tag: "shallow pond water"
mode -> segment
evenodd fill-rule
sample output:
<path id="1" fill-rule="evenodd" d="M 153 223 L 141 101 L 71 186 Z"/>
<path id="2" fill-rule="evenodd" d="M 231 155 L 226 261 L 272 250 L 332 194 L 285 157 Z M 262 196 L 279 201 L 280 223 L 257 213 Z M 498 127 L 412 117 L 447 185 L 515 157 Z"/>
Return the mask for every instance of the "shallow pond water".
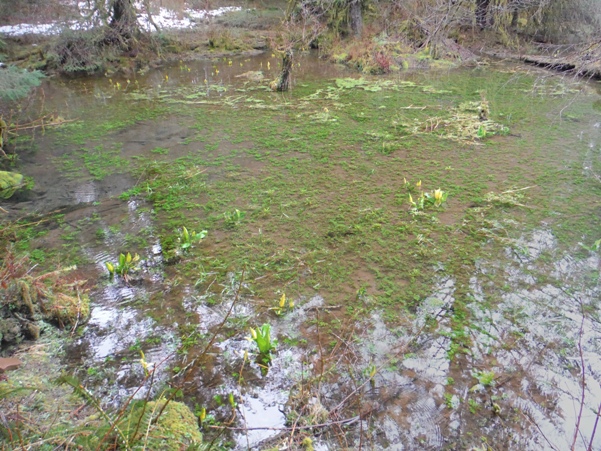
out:
<path id="1" fill-rule="evenodd" d="M 36 180 L 35 188 L 2 205 L 13 219 L 34 211 L 50 216 L 29 247 L 33 256 L 74 261 L 94 284 L 92 318 L 72 345 L 67 360 L 99 396 L 117 405 L 144 381 L 139 352 L 158 369 L 156 380 L 138 394 L 160 393 L 165 386 L 181 387 L 184 400 L 195 409 L 206 408 L 205 437 L 227 448 L 305 447 L 309 438 L 316 449 L 557 449 L 601 447 L 601 437 L 596 431 L 601 375 L 599 340 L 599 255 L 591 246 L 599 237 L 601 117 L 594 107 L 597 86 L 522 67 L 498 64 L 467 69 L 365 78 L 308 54 L 296 58 L 291 93 L 270 93 L 267 83 L 277 75 L 278 58 L 269 52 L 258 56 L 183 63 L 127 79 L 52 81 L 44 85 L 46 107 L 73 121 L 21 145 L 20 171 Z M 248 329 L 268 322 L 279 342 L 269 366 L 259 359 Z M 114 262 L 122 251 L 141 255 L 140 269 L 127 279 L 109 279 L 104 263 Z M 436 188 L 449 194 L 444 204 L 413 208 L 410 202 L 434 195 Z M 189 250 L 181 245 L 183 227 L 209 234 Z"/>

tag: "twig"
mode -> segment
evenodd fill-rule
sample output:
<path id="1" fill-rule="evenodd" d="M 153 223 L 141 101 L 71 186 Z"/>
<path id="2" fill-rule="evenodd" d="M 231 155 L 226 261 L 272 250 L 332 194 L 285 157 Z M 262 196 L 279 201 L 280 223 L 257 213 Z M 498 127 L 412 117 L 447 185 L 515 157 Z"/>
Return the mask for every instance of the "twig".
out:
<path id="1" fill-rule="evenodd" d="M 239 295 L 243 285 L 245 270 L 243 270 L 241 275 L 241 279 L 234 299 L 228 311 L 223 320 L 219 325 L 216 331 L 209 342 L 201 353 L 199 357 L 205 355 L 212 345 L 216 338 L 218 333 L 222 329 L 232 312 L 234 307 L 239 299 Z M 159 419 L 163 412 L 166 407 L 175 397 L 178 391 L 176 388 L 171 394 L 162 407 L 157 416 L 153 421 L 153 422 Z"/>
<path id="2" fill-rule="evenodd" d="M 239 299 L 239 295 L 244 281 L 245 270 L 243 270 L 241 276 L 240 283 L 236 292 L 235 297 L 227 313 L 222 321 L 217 328 L 217 331 L 213 335 L 211 339 L 202 352 L 200 356 L 204 355 L 212 345 L 216 338 L 218 333 L 222 328 L 231 314 L 235 305 Z"/>
<path id="3" fill-rule="evenodd" d="M 521 191 L 537 187 L 537 185 L 533 185 L 531 186 L 530 186 L 522 188 L 512 190 L 508 190 L 501 193 L 502 194 L 507 194 Z"/>
<path id="4" fill-rule="evenodd" d="M 574 433 L 573 441 L 570 449 L 573 451 L 575 448 L 576 443 L 580 430 L 580 426 L 585 400 L 586 381 L 585 378 L 585 366 L 582 347 L 582 338 L 584 331 L 584 327 L 585 317 L 583 309 L 582 302 L 581 301 L 582 319 L 580 327 L 579 334 L 578 348 L 580 357 L 581 369 L 582 373 L 581 378 L 581 387 L 582 385 L 581 393 L 580 408 Z"/>
<path id="5" fill-rule="evenodd" d="M 240 427 L 231 427 L 225 426 L 211 425 L 210 428 L 215 429 L 222 429 L 236 431 L 270 430 L 277 431 L 307 430 L 317 428 L 327 428 L 334 425 L 349 425 L 353 424 L 359 420 L 360 416 L 358 415 L 353 417 L 314 425 L 301 426 L 285 427 L 254 427 L 250 428 Z"/>
<path id="6" fill-rule="evenodd" d="M 599 419 L 601 415 L 601 402 L 598 407 L 595 422 L 591 436 L 588 447 L 587 451 L 593 451 L 593 441 L 596 434 L 596 430 L 598 425 Z"/>
<path id="7" fill-rule="evenodd" d="M 51 126 L 57 126 L 62 125 L 66 123 L 74 122 L 76 120 L 65 120 L 58 122 L 44 123 L 36 124 L 22 127 L 18 126 L 16 126 L 14 130 L 20 131 L 25 130 L 35 129 L 37 128 Z"/>
<path id="8" fill-rule="evenodd" d="M 547 437 L 542 430 L 538 424 L 532 417 L 529 412 L 525 411 L 526 410 L 521 410 L 521 413 L 527 417 L 530 421 L 538 430 L 541 434 L 542 436 L 547 442 L 551 448 L 555 451 L 559 450 L 558 449 Z"/>

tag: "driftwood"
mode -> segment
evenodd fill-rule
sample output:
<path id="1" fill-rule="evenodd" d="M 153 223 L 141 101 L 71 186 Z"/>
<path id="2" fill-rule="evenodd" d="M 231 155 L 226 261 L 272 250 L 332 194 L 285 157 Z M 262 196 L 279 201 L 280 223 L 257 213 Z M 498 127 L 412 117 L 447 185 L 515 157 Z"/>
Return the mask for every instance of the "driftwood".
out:
<path id="1" fill-rule="evenodd" d="M 538 49 L 539 53 L 533 54 L 519 54 L 503 52 L 484 52 L 486 55 L 498 58 L 519 60 L 529 64 L 560 72 L 568 72 L 578 76 L 586 76 L 594 78 L 601 79 L 601 42 L 596 42 L 584 48 L 578 48 L 574 46 L 563 46 L 539 44 Z"/>

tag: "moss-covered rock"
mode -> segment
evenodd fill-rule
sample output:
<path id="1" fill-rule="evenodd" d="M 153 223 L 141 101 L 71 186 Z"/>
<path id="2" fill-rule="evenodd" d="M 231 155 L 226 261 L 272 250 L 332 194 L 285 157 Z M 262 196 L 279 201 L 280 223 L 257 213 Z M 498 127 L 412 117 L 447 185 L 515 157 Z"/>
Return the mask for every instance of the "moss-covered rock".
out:
<path id="1" fill-rule="evenodd" d="M 61 269 L 35 276 L 31 274 L 31 266 L 27 257 L 16 257 L 11 248 L 7 248 L 0 266 L 0 274 L 3 278 L 0 287 L 0 345 L 19 343 L 25 338 L 38 339 L 40 332 L 39 320 L 56 323 L 61 327 L 71 327 L 85 323 L 90 317 L 90 300 L 83 286 L 85 281 L 75 280 L 67 273 L 76 267 Z"/>
<path id="2" fill-rule="evenodd" d="M 21 341 L 22 337 L 22 332 L 20 324 L 15 318 L 6 318 L 0 317 L 0 343 L 4 342 L 17 342 Z"/>
<path id="3" fill-rule="evenodd" d="M 150 432 L 146 449 L 151 450 L 169 450 L 178 451 L 182 449 L 194 449 L 195 445 L 201 446 L 202 440 L 202 435 L 200 432 L 197 419 L 188 407 L 184 404 L 179 402 L 171 401 L 166 407 Z M 159 413 L 163 407 L 166 400 L 162 399 L 161 400 L 149 402 L 146 406 L 146 411 Z"/>
<path id="4" fill-rule="evenodd" d="M 0 171 L 0 199 L 8 199 L 14 194 L 16 190 L 23 186 L 23 175 L 17 173 L 4 171 Z"/>
<path id="5" fill-rule="evenodd" d="M 90 299 L 86 294 L 72 293 L 67 294 L 60 292 L 51 296 L 45 306 L 45 315 L 47 319 L 57 322 L 61 327 L 84 323 L 90 317 Z"/>

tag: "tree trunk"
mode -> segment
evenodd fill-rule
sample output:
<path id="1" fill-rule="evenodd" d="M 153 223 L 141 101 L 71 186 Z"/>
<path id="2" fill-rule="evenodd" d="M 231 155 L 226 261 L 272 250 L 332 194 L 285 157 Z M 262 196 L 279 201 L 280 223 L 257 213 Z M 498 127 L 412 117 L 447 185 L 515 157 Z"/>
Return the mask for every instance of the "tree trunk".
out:
<path id="1" fill-rule="evenodd" d="M 516 7 L 515 7 L 512 13 L 512 17 L 511 26 L 513 29 L 517 29 L 519 21 L 519 9 Z"/>
<path id="2" fill-rule="evenodd" d="M 293 57 L 293 53 L 291 49 L 288 49 L 284 54 L 282 62 L 282 72 L 281 72 L 277 87 L 277 91 L 288 91 L 290 86 L 290 76 L 292 68 Z"/>
<path id="3" fill-rule="evenodd" d="M 138 33 L 139 30 L 137 21 L 136 12 L 131 0 L 113 0 L 112 7 L 112 14 L 110 26 L 120 31 L 121 36 L 126 37 L 131 37 Z"/>
<path id="4" fill-rule="evenodd" d="M 293 53 L 291 49 L 285 51 L 282 62 L 282 70 L 279 79 L 277 80 L 276 91 L 282 92 L 284 91 L 288 91 L 290 87 L 290 76 L 292 68 L 293 58 Z"/>
<path id="5" fill-rule="evenodd" d="M 359 37 L 361 36 L 363 27 L 362 10 L 361 0 L 350 0 L 349 10 L 350 26 L 351 31 L 354 36 Z"/>
<path id="6" fill-rule="evenodd" d="M 490 0 L 476 0 L 476 22 L 478 26 L 482 29 L 487 28 L 488 24 L 488 11 Z"/>

